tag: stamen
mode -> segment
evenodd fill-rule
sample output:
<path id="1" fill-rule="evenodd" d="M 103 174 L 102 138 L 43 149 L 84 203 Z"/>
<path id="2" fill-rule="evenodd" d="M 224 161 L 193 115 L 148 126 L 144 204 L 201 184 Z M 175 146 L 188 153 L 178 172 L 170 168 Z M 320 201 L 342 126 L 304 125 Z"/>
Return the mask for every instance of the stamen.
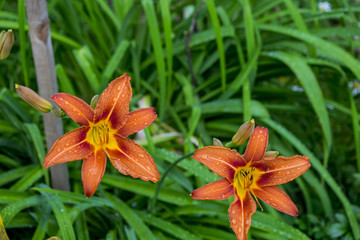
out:
<path id="1" fill-rule="evenodd" d="M 104 124 L 97 125 L 92 127 L 92 134 L 93 142 L 97 145 L 107 144 L 109 141 L 109 128 L 106 123 L 102 123 Z"/>
<path id="2" fill-rule="evenodd" d="M 259 207 L 260 207 L 261 211 L 263 211 L 263 209 L 258 200 L 258 199 L 255 194 L 250 188 L 249 190 L 250 192 L 255 199 Z"/>

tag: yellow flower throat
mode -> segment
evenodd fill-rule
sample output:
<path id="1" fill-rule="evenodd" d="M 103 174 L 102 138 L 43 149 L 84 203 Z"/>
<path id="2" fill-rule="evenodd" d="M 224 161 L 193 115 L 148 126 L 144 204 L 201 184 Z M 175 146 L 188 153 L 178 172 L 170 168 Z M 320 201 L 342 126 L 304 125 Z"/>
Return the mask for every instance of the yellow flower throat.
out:
<path id="1" fill-rule="evenodd" d="M 244 190 L 249 190 L 251 185 L 252 184 L 254 180 L 253 173 L 255 171 L 255 167 L 249 168 L 244 167 L 246 168 L 241 168 L 238 170 L 237 171 L 234 178 L 234 184 L 238 191 L 239 189 L 240 191 L 239 187 Z"/>
<path id="2" fill-rule="evenodd" d="M 112 149 L 117 148 L 116 140 L 114 136 L 116 132 L 116 130 L 112 129 L 111 128 L 107 121 L 101 121 L 96 124 L 91 124 L 89 130 L 87 134 L 87 141 L 97 149 L 111 148 Z"/>
<path id="3" fill-rule="evenodd" d="M 250 167 L 249 164 L 245 166 L 237 169 L 235 173 L 234 178 L 233 186 L 235 187 L 237 195 L 243 200 L 247 192 L 248 191 L 252 194 L 260 208 L 262 209 L 262 208 L 252 189 L 257 188 L 259 188 L 256 183 L 256 180 L 260 177 L 261 173 L 257 171 L 255 167 Z"/>
<path id="4" fill-rule="evenodd" d="M 91 129 L 91 133 L 93 140 L 93 141 L 96 145 L 100 145 L 107 144 L 109 141 L 109 128 L 107 124 L 105 123 L 101 123 L 103 124 L 93 126 Z"/>

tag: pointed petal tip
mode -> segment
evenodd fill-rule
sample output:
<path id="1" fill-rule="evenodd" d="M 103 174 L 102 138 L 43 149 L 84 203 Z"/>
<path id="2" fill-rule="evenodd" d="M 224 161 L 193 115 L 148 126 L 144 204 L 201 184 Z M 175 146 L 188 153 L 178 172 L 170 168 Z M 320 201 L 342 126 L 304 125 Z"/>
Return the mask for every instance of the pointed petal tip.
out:
<path id="1" fill-rule="evenodd" d="M 230 182 L 226 179 L 224 178 L 207 184 L 203 186 L 192 191 L 191 195 L 193 199 L 210 200 L 221 200 L 226 199 L 234 195 L 234 188 L 231 182 Z"/>
<path id="2" fill-rule="evenodd" d="M 58 164 L 53 162 L 52 163 L 51 159 L 48 158 L 48 155 L 46 155 L 43 161 L 44 168 L 47 169 L 54 165 Z"/>
<path id="3" fill-rule="evenodd" d="M 151 181 L 155 183 L 159 180 L 161 176 L 153 159 L 149 153 L 141 146 L 137 144 L 132 140 L 123 137 L 119 135 L 114 135 L 116 139 L 117 143 L 117 148 L 111 149 L 106 148 L 106 152 L 113 166 L 122 174 L 129 175 L 134 178 L 139 178 L 145 181 Z"/>
<path id="4" fill-rule="evenodd" d="M 84 192 L 86 199 L 87 199 L 93 196 L 96 191 L 96 187 L 95 189 L 92 189 L 88 188 L 90 189 L 85 189 L 85 186 L 84 188 Z"/>
<path id="5" fill-rule="evenodd" d="M 88 192 L 83 193 L 85 194 L 86 199 L 88 199 L 93 196 L 93 192 L 92 194 Z"/>
<path id="6" fill-rule="evenodd" d="M 253 189 L 254 195 L 258 198 L 259 198 L 264 202 L 271 206 L 279 211 L 292 216 L 297 216 L 298 214 L 298 210 L 295 204 L 294 203 L 287 194 L 278 187 L 277 186 L 273 186 L 271 187 L 266 187 L 257 189 Z"/>
<path id="7" fill-rule="evenodd" d="M 152 182 L 155 183 L 159 181 L 160 177 L 160 175 L 155 177 L 153 177 L 152 179 L 148 179 Z"/>
<path id="8" fill-rule="evenodd" d="M 97 188 L 100 183 L 106 169 L 106 156 L 104 151 L 102 150 L 97 150 L 97 151 L 86 157 L 83 161 L 83 163 L 81 171 L 81 175 L 83 186 L 84 192 L 86 197 L 91 197 L 95 192 Z"/>
<path id="9" fill-rule="evenodd" d="M 157 114 L 155 113 L 155 109 L 154 107 L 151 107 L 147 108 L 143 108 L 135 110 L 129 113 L 127 122 L 118 130 L 118 134 L 124 137 L 126 137 L 135 133 L 149 126 L 157 118 Z"/>
<path id="10" fill-rule="evenodd" d="M 244 154 L 243 156 L 247 162 L 256 162 L 262 160 L 266 151 L 266 149 L 268 145 L 268 129 L 257 126 L 254 130 L 250 138 Z"/>
<path id="11" fill-rule="evenodd" d="M 246 163 L 242 156 L 237 152 L 228 148 L 215 146 L 208 146 L 203 148 L 195 150 L 194 155 L 192 158 L 198 161 L 206 166 L 211 170 L 221 176 L 228 179 L 229 181 L 233 179 L 235 171 L 238 167 L 246 165 Z"/>
<path id="12" fill-rule="evenodd" d="M 43 163 L 45 169 L 46 171 L 49 167 L 48 164 Z"/>
<path id="13" fill-rule="evenodd" d="M 297 210 L 294 212 L 295 213 L 290 215 L 294 216 L 298 216 L 298 209 L 295 209 Z"/>
<path id="14" fill-rule="evenodd" d="M 93 120 L 96 123 L 102 120 L 109 120 L 111 123 L 113 129 L 119 129 L 127 122 L 127 118 L 129 114 L 129 103 L 132 97 L 132 90 L 130 82 L 131 77 L 124 74 L 110 82 L 105 90 L 101 94 L 95 109 L 95 114 Z"/>
<path id="15" fill-rule="evenodd" d="M 137 178 L 139 178 L 144 181 L 152 181 L 150 182 L 155 183 L 159 181 L 160 177 L 160 176 L 161 175 L 157 176 L 157 173 L 156 176 L 155 176 L 151 178 L 150 178 L 143 176 L 138 176 L 134 175 L 130 177 Z M 126 175 L 128 175 L 127 173 Z"/>
<path id="16" fill-rule="evenodd" d="M 67 115 L 77 123 L 81 125 L 89 125 L 89 123 L 93 121 L 92 120 L 94 115 L 94 110 L 85 102 L 81 99 L 77 97 L 70 94 L 64 93 L 58 93 L 51 97 L 51 98 Z"/>
<path id="17" fill-rule="evenodd" d="M 54 165 L 63 163 L 82 159 L 88 155 L 94 147 L 87 142 L 86 143 L 85 139 L 87 132 L 89 128 L 87 127 L 81 127 L 71 131 L 67 133 L 63 136 L 58 139 L 53 145 L 43 160 L 43 164 L 46 169 Z"/>

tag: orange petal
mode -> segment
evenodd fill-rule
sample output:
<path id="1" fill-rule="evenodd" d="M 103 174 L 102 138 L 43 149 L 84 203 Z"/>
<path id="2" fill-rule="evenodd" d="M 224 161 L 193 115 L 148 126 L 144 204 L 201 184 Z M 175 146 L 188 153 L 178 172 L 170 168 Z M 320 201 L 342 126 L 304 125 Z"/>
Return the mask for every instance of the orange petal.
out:
<path id="1" fill-rule="evenodd" d="M 67 133 L 56 141 L 53 145 L 49 152 L 45 157 L 43 162 L 45 169 L 53 165 L 66 162 L 82 159 L 84 158 L 92 151 L 93 147 L 87 142 L 85 140 L 87 132 L 89 129 L 89 127 L 81 127 Z"/>
<path id="2" fill-rule="evenodd" d="M 144 108 L 133 111 L 129 113 L 129 117 L 127 121 L 118 132 L 118 134 L 124 137 L 126 137 L 139 131 L 143 129 L 148 126 L 156 119 L 157 115 L 154 111 L 154 110 L 153 106 L 149 108 Z"/>
<path id="3" fill-rule="evenodd" d="M 196 199 L 207 200 L 219 200 L 226 199 L 230 197 L 234 194 L 234 188 L 230 182 L 225 179 L 221 179 L 214 182 L 208 184 L 195 190 L 191 193 L 192 198 Z"/>
<path id="4" fill-rule="evenodd" d="M 252 214 L 254 214 L 256 210 L 256 205 L 254 201 L 250 195 L 247 191 L 243 200 L 241 200 L 235 193 L 235 197 L 233 203 L 229 206 L 230 225 L 239 240 L 246 240 L 247 238 L 247 233 L 250 227 L 251 223 L 251 218 Z"/>
<path id="5" fill-rule="evenodd" d="M 145 149 L 130 139 L 124 138 L 118 135 L 115 135 L 118 145 L 118 149 L 106 149 L 107 154 L 115 168 L 120 172 L 126 175 L 128 174 L 135 178 L 141 178 L 142 180 L 156 182 L 160 179 L 160 175 L 152 157 L 145 150 Z"/>
<path id="6" fill-rule="evenodd" d="M 237 152 L 228 148 L 215 146 L 210 146 L 195 150 L 193 158 L 205 165 L 210 169 L 221 176 L 232 182 L 233 180 L 236 168 L 247 165 L 242 156 Z"/>
<path id="7" fill-rule="evenodd" d="M 95 109 L 95 113 L 94 122 L 97 123 L 98 121 L 107 119 L 111 122 L 112 128 L 117 129 L 121 127 L 126 123 L 129 112 L 129 103 L 131 99 L 132 95 L 132 91 L 130 83 L 130 78 L 125 72 L 123 75 L 109 83 L 108 87 L 102 93 Z"/>
<path id="8" fill-rule="evenodd" d="M 263 159 L 268 143 L 268 132 L 267 128 L 262 128 L 258 126 L 255 129 L 251 136 L 245 152 L 243 156 L 246 161 L 248 162 L 252 161 L 253 162 L 258 161 Z"/>
<path id="9" fill-rule="evenodd" d="M 298 209 L 286 193 L 284 192 L 279 188 L 275 186 L 271 187 L 266 187 L 259 189 L 252 189 L 255 194 L 255 196 L 259 198 L 271 206 L 280 211 L 290 215 L 293 216 L 297 216 L 298 214 Z"/>
<path id="10" fill-rule="evenodd" d="M 106 157 L 105 153 L 102 149 L 95 152 L 94 152 L 85 158 L 83 162 L 82 169 L 82 181 L 85 195 L 88 198 L 92 196 L 96 190 L 104 174 L 106 167 Z"/>
<path id="11" fill-rule="evenodd" d="M 89 125 L 89 122 L 92 122 L 94 115 L 94 110 L 85 102 L 79 98 L 76 97 L 66 93 L 57 93 L 57 94 L 51 97 L 51 99 L 59 105 L 59 107 L 63 109 L 65 113 L 77 123 L 81 125 Z"/>
<path id="12" fill-rule="evenodd" d="M 251 166 L 265 172 L 258 178 L 257 185 L 260 187 L 273 186 L 285 183 L 291 181 L 304 173 L 311 165 L 307 156 L 301 156 L 297 155 L 289 158 L 281 156 L 276 158 L 272 160 L 261 161 L 253 163 Z"/>

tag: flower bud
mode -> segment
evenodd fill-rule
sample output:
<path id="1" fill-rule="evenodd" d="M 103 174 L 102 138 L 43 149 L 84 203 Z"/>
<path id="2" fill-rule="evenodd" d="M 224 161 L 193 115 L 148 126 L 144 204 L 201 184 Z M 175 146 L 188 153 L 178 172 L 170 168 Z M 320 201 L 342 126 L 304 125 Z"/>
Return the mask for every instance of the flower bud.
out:
<path id="1" fill-rule="evenodd" d="M 46 113 L 50 112 L 52 108 L 52 104 L 48 101 L 41 97 L 35 92 L 31 89 L 21 85 L 15 84 L 15 88 L 20 97 L 26 102 L 36 109 L 42 112 Z"/>
<path id="2" fill-rule="evenodd" d="M 223 147 L 223 146 L 222 142 L 218 139 L 217 138 L 213 138 L 213 146 L 218 146 Z"/>
<path id="3" fill-rule="evenodd" d="M 90 107 L 94 109 L 96 107 L 97 103 L 100 98 L 100 96 L 98 95 L 94 95 L 96 96 L 92 96 L 94 97 L 92 98 L 90 103 Z"/>
<path id="4" fill-rule="evenodd" d="M 255 123 L 254 119 L 251 120 L 242 124 L 232 139 L 232 143 L 237 146 L 242 144 L 250 137 L 253 132 L 255 127 Z"/>
<path id="5" fill-rule="evenodd" d="M 265 151 L 264 158 L 276 158 L 279 154 L 279 152 L 277 151 L 267 151 L 266 153 Z"/>
<path id="6" fill-rule="evenodd" d="M 2 31 L 0 34 L 0 60 L 6 59 L 7 58 L 14 43 L 14 35 L 11 29 L 7 31 L 8 32 Z"/>

